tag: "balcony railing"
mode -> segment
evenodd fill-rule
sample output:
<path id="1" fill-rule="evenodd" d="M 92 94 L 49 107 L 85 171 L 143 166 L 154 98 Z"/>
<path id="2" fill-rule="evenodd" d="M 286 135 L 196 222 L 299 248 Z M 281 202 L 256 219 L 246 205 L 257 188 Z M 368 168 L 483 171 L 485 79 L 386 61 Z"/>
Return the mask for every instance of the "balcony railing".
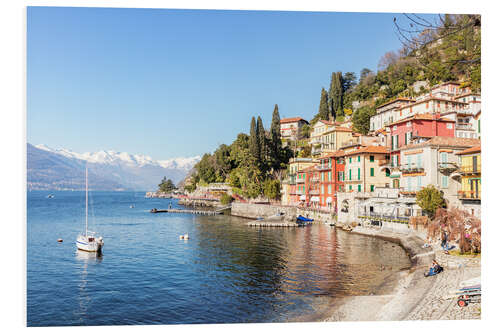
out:
<path id="1" fill-rule="evenodd" d="M 316 169 L 320 171 L 328 170 L 331 169 L 331 166 L 325 165 L 320 165 L 316 166 Z"/>
<path id="2" fill-rule="evenodd" d="M 438 164 L 438 168 L 440 172 L 442 172 L 446 173 L 446 172 L 450 173 L 458 169 L 458 165 L 456 163 L 444 162 L 439 162 Z"/>
<path id="3" fill-rule="evenodd" d="M 459 173 L 470 174 L 481 173 L 481 164 L 477 164 L 476 166 L 471 165 L 461 166 L 459 170 L 461 172 Z"/>
<path id="4" fill-rule="evenodd" d="M 456 130 L 469 130 L 473 129 L 472 126 L 472 124 L 468 123 L 457 123 L 456 126 Z"/>
<path id="5" fill-rule="evenodd" d="M 411 163 L 413 164 L 402 164 L 399 168 L 403 174 L 416 173 L 420 173 L 424 172 L 424 168 L 421 166 Z"/>
<path id="6" fill-rule="evenodd" d="M 458 195 L 459 199 L 466 200 L 481 200 L 481 191 L 458 191 Z"/>
<path id="7" fill-rule="evenodd" d="M 320 193 L 320 191 L 318 190 L 310 190 L 309 193 L 311 195 L 319 195 Z"/>
<path id="8" fill-rule="evenodd" d="M 305 179 L 303 178 L 297 178 L 296 181 L 296 183 L 304 183 L 305 181 Z"/>
<path id="9" fill-rule="evenodd" d="M 310 179 L 310 182 L 313 183 L 318 183 L 320 179 L 318 178 L 320 177 L 314 177 Z"/>
<path id="10" fill-rule="evenodd" d="M 362 214 L 358 216 L 358 218 L 365 219 L 375 220 L 389 222 L 398 223 L 402 223 L 406 224 L 409 222 L 410 216 L 403 216 L 387 215 L 370 212 L 370 213 L 366 214 Z"/>

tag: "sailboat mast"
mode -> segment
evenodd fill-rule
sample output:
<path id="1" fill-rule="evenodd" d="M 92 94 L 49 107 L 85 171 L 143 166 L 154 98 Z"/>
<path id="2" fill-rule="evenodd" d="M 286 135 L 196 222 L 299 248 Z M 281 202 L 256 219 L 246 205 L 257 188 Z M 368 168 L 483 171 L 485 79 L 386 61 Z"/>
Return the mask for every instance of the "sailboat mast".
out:
<path id="1" fill-rule="evenodd" d="M 85 235 L 87 236 L 88 222 L 88 170 L 86 167 L 86 215 L 85 219 L 86 225 Z"/>

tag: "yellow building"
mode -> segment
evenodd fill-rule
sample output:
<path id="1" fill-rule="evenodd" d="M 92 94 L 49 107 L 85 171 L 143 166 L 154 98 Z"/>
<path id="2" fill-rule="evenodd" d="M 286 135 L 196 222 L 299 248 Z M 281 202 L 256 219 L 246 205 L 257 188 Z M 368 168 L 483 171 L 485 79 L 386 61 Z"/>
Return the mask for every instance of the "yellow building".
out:
<path id="1" fill-rule="evenodd" d="M 374 192 L 376 187 L 381 187 L 388 188 L 390 184 L 390 171 L 386 166 L 389 160 L 389 151 L 386 147 L 380 146 L 367 146 L 349 150 L 345 152 L 345 180 L 344 180 L 346 192 Z"/>
<path id="2" fill-rule="evenodd" d="M 460 157 L 460 161 L 461 187 L 461 191 L 459 191 L 459 199 L 481 199 L 481 146 L 476 146 L 457 153 Z"/>
<path id="3" fill-rule="evenodd" d="M 325 154 L 332 153 L 340 149 L 344 142 L 348 141 L 353 139 L 353 133 L 352 129 L 344 127 L 338 126 L 332 126 L 321 134 L 321 148 L 320 153 Z"/>

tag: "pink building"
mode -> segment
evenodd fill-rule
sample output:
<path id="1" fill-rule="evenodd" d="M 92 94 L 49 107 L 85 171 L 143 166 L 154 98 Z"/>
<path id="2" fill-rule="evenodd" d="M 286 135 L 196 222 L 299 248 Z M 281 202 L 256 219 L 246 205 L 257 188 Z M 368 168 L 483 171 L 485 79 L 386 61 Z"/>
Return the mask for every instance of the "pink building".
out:
<path id="1" fill-rule="evenodd" d="M 391 166 L 392 171 L 391 176 L 393 179 L 392 186 L 399 189 L 399 178 L 400 174 L 399 167 L 401 163 L 400 151 L 400 147 L 410 144 L 410 141 L 416 139 L 428 139 L 436 136 L 443 137 L 455 137 L 455 120 L 441 117 L 439 113 L 435 114 L 418 114 L 395 122 L 388 126 L 390 132 L 388 133 L 389 137 Z"/>

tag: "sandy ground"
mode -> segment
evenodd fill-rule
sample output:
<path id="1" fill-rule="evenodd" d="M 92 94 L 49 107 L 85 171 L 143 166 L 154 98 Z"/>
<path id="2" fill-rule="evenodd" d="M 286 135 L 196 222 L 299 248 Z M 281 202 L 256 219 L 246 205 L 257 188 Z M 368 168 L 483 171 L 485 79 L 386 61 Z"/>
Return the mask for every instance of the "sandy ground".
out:
<path id="1" fill-rule="evenodd" d="M 481 268 L 479 258 L 467 258 L 447 255 L 436 245 L 431 249 L 427 249 L 428 253 L 417 253 L 415 257 L 426 256 L 431 253 L 444 268 L 443 272 L 435 276 L 429 277 L 424 277 L 424 272 L 428 270 L 428 265 L 426 261 L 416 262 L 410 271 L 400 272 L 399 281 L 393 292 L 385 295 L 361 296 L 347 297 L 340 300 L 333 308 L 326 321 L 381 321 L 404 320 L 430 320 L 453 319 L 480 319 L 480 303 L 472 304 L 461 309 L 457 304 L 457 299 L 448 297 L 450 293 L 459 288 L 460 282 L 480 276 Z M 393 238 L 397 235 L 388 235 Z M 416 249 L 415 243 L 411 245 Z"/>

